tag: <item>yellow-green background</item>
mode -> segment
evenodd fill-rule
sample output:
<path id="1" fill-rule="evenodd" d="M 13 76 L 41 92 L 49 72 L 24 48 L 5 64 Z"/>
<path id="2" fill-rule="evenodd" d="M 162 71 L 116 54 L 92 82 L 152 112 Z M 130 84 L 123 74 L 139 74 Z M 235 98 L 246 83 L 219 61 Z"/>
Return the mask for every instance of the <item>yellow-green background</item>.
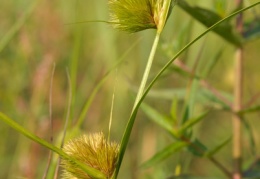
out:
<path id="1" fill-rule="evenodd" d="M 120 142 L 125 127 L 132 108 L 136 89 L 139 85 L 146 61 L 148 57 L 154 36 L 154 30 L 148 30 L 134 34 L 129 34 L 115 30 L 106 23 L 85 23 L 73 25 L 69 23 L 91 20 L 109 20 L 108 0 L 73 0 L 59 1 L 41 0 L 36 5 L 32 13 L 0 52 L 0 110 L 28 129 L 44 139 L 49 140 L 49 100 L 51 75 L 54 62 L 56 66 L 53 78 L 52 107 L 52 117 L 54 125 L 54 139 L 56 144 L 61 145 L 59 140 L 63 129 L 67 109 L 69 88 L 66 70 L 69 71 L 74 95 L 72 99 L 71 110 L 71 119 L 73 120 L 77 118 L 91 92 L 107 71 L 136 43 L 134 47 L 124 58 L 124 62 L 113 71 L 96 96 L 87 115 L 84 126 L 84 133 L 103 131 L 107 135 L 113 91 L 115 95 L 111 135 L 113 140 Z M 162 129 L 154 124 L 140 111 L 125 158 L 123 162 L 119 177 L 124 179 L 133 178 L 164 178 L 173 174 L 178 163 L 182 164 L 182 171 L 199 176 L 215 176 L 220 178 L 224 176 L 207 159 L 194 157 L 188 151 L 183 151 L 148 170 L 139 169 L 139 165 L 165 146 L 173 141 Z M 48 155 L 48 150 L 29 140 L 4 124 L 0 122 L 0 178 L 41 178 L 46 166 Z M 235 48 L 215 34 L 211 33 L 190 48 L 183 61 L 191 68 L 198 55 L 200 60 L 199 69 L 203 70 L 204 66 L 222 49 L 223 54 L 210 74 L 206 79 L 213 87 L 232 94 L 234 84 L 233 63 Z M 152 76 L 185 44 L 185 40 L 194 38 L 206 29 L 178 7 L 175 7 L 170 17 L 163 33 L 152 70 Z M 232 135 L 231 114 L 224 111 L 212 110 L 205 120 L 195 127 L 195 134 L 209 147 L 217 144 Z M 246 102 L 260 90 L 259 74 L 260 70 L 260 40 L 255 39 L 245 45 L 244 65 L 245 69 L 244 84 L 244 101 Z M 0 7 L 0 42 L 7 36 L 34 1 L 26 0 L 2 0 Z M 235 8 L 233 1 L 218 0 L 210 1 L 206 0 L 188 1 L 192 4 L 213 10 L 224 17 Z M 188 79 L 173 73 L 163 78 L 155 85 L 154 89 L 173 89 L 186 88 L 189 83 Z M 163 114 L 168 115 L 174 96 L 163 97 L 163 92 L 158 96 L 148 96 L 146 102 L 150 104 Z M 245 116 L 252 126 L 253 134 L 256 140 L 256 150 L 259 155 L 259 120 L 260 112 Z M 224 148 L 216 156 L 228 169 L 232 170 L 231 143 Z M 246 132 L 244 132 L 244 155 L 247 159 L 244 168 L 255 158 L 250 151 L 249 139 Z M 194 117 L 208 107 L 195 103 Z M 253 12 L 249 10 L 245 14 L 245 18 L 250 19 Z M 245 1 L 247 5 L 257 2 L 257 0 Z M 180 107 L 183 99 L 179 98 Z M 255 104 L 259 104 L 259 100 L 256 99 Z M 259 15 L 259 5 L 256 9 Z"/>

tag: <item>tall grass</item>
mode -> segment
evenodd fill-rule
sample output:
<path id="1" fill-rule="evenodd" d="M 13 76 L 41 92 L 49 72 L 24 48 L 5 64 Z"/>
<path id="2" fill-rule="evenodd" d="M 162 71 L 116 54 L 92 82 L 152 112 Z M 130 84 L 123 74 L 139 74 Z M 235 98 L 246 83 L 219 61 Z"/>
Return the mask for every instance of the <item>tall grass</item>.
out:
<path id="1" fill-rule="evenodd" d="M 122 178 L 169 178 L 186 176 L 190 178 L 204 176 L 210 177 L 235 178 L 259 176 L 258 160 L 259 147 L 257 127 L 258 122 L 258 73 L 257 64 L 259 40 L 257 30 L 257 24 L 259 1 L 254 1 L 254 6 L 244 9 L 244 19 L 240 23 L 249 23 L 252 29 L 244 29 L 249 35 L 241 37 L 241 32 L 234 26 L 235 18 L 233 13 L 232 3 L 220 0 L 212 2 L 201 0 L 192 3 L 206 8 L 209 22 L 203 21 L 202 9 L 197 9 L 184 1 L 178 2 L 162 31 L 161 29 L 149 59 L 155 58 L 150 74 L 146 73 L 145 81 L 139 91 L 137 90 L 144 70 L 145 62 L 149 55 L 155 33 L 151 30 L 130 34 L 119 32 L 104 23 L 84 23 L 69 25 L 63 24 L 92 20 L 108 20 L 107 2 L 80 1 L 70 2 L 40 2 L 36 4 L 8 2 L 3 3 L 0 16 L 6 17 L 1 23 L 0 58 L 0 87 L 0 102 L 1 120 L 8 124 L 0 126 L 1 135 L 0 162 L 2 170 L 0 178 L 13 178 L 17 176 L 29 178 L 41 178 L 44 174 L 49 149 L 57 153 L 63 158 L 71 160 L 91 176 L 95 178 L 105 178 L 104 174 L 69 156 L 56 146 L 60 146 L 66 116 L 69 95 L 72 95 L 67 139 L 76 137 L 81 134 L 102 131 L 114 141 L 122 142 L 115 177 Z M 233 60 L 234 49 L 243 47 L 243 58 L 247 60 L 243 65 L 245 73 L 245 86 L 235 87 L 235 91 L 244 88 L 243 102 L 233 95 L 234 78 L 241 75 L 233 75 Z M 56 71 L 53 77 L 52 104 L 52 119 L 54 126 L 54 145 L 46 142 L 49 138 L 48 99 L 52 65 L 56 62 Z M 239 157 L 230 155 L 232 150 L 231 115 L 239 117 L 240 125 L 244 130 L 234 130 L 233 136 L 242 136 L 237 140 L 240 144 L 235 145 L 234 150 L 241 149 Z M 115 78 L 117 78 L 112 127 L 108 132 L 110 111 Z M 57 161 L 57 155 L 54 155 L 48 177 L 52 178 Z M 66 68 L 68 68 L 72 80 L 67 83 Z M 240 107 L 233 109 L 233 100 Z M 25 139 L 19 133 L 23 134 L 32 140 Z M 238 158 L 243 158 L 244 162 L 240 164 Z M 42 144 L 36 146 L 31 140 Z M 220 16 L 215 16 L 213 12 L 218 12 Z M 137 114 L 139 106 L 142 110 Z M 229 15 L 228 20 L 222 19 Z M 137 95 L 136 102 L 132 99 Z M 16 130 L 10 130 L 8 125 Z M 28 9 L 24 12 L 19 9 Z M 207 38 L 201 38 L 207 34 Z"/>

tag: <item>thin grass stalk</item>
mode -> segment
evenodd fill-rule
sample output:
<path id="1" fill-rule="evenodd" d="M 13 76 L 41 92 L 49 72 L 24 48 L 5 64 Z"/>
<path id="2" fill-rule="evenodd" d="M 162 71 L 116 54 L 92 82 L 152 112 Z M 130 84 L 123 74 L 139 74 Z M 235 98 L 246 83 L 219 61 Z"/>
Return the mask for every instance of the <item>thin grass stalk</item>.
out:
<path id="1" fill-rule="evenodd" d="M 132 130 L 135 120 L 137 111 L 136 110 L 139 106 L 141 102 L 141 99 L 143 95 L 147 81 L 150 71 L 153 61 L 158 44 L 160 37 L 160 33 L 158 32 L 157 31 L 153 44 L 148 60 L 143 77 L 135 101 L 130 118 L 128 121 L 127 126 L 124 133 L 121 143 L 120 148 L 119 160 L 118 161 L 117 168 L 113 177 L 113 179 L 116 179 L 120 168 L 121 167 L 121 163 L 123 159 L 123 158 Z M 132 119 L 131 116 L 134 116 Z"/>
<path id="2" fill-rule="evenodd" d="M 241 179 L 242 177 L 241 171 L 242 159 L 242 114 L 238 114 L 234 113 L 233 116 L 233 150 L 234 170 L 233 179 Z M 243 75 L 243 58 L 242 56 L 243 52 L 242 48 L 240 48 L 236 50 L 235 59 L 235 76 L 234 95 L 234 99 L 233 110 L 236 112 L 241 110 L 242 98 L 242 85 L 243 79 L 242 81 Z"/>
<path id="3" fill-rule="evenodd" d="M 71 106 L 72 106 L 71 111 L 69 123 L 69 126 L 71 126 L 73 121 L 72 121 L 74 113 L 74 109 L 76 97 L 77 80 L 78 70 L 78 64 L 80 56 L 80 51 L 82 43 L 82 30 L 78 27 L 77 28 L 74 32 L 75 37 L 74 42 L 73 52 L 70 66 L 71 82 L 72 93 Z"/>
<path id="4" fill-rule="evenodd" d="M 68 97 L 67 112 L 64 126 L 62 139 L 61 142 L 60 148 L 62 149 L 62 148 L 64 144 L 65 139 L 68 127 L 68 123 L 69 121 L 71 108 L 72 94 L 72 89 L 71 80 L 68 69 L 66 70 L 67 76 L 67 78 L 69 86 Z M 59 155 L 57 162 L 54 175 L 54 179 L 57 179 L 58 178 L 60 163 L 61 159 Z"/>
<path id="5" fill-rule="evenodd" d="M 133 107 L 133 111 L 134 109 L 141 98 L 141 97 L 143 94 L 147 81 L 151 68 L 155 54 L 158 44 L 160 37 L 160 33 L 156 33 L 156 34 L 153 44 L 148 60 L 145 70 L 140 86 L 138 91 L 137 96 L 135 100 L 134 106 Z"/>
<path id="6" fill-rule="evenodd" d="M 136 117 L 136 115 L 138 111 L 139 105 L 140 105 L 142 100 L 141 99 L 144 94 L 145 89 L 148 78 L 152 65 L 155 55 L 156 51 L 159 41 L 161 33 L 164 27 L 167 20 L 172 3 L 172 0 L 167 0 L 165 1 L 164 1 L 162 9 L 161 8 L 162 13 L 160 13 L 159 17 L 156 17 L 158 21 L 157 28 L 157 30 L 150 54 L 147 62 L 142 80 L 135 100 L 133 108 L 124 133 L 123 136 L 120 147 L 117 167 L 114 174 L 112 178 L 115 179 L 117 178 L 121 165 L 130 137 Z"/>
<path id="7" fill-rule="evenodd" d="M 138 39 L 138 40 L 134 42 L 130 48 L 125 52 L 113 66 L 112 68 L 108 70 L 99 82 L 92 91 L 86 102 L 83 107 L 79 116 L 75 123 L 74 128 L 75 129 L 80 129 L 82 126 L 87 115 L 89 108 L 98 92 L 108 77 L 111 73 L 112 72 L 123 62 L 125 58 L 133 49 L 140 41 L 140 39 Z"/>
<path id="8" fill-rule="evenodd" d="M 53 80 L 55 71 L 55 68 L 56 66 L 54 62 L 52 72 L 50 85 L 49 100 L 49 120 L 50 124 L 49 122 L 50 130 L 50 143 L 53 144 L 53 128 L 52 111 L 52 101 L 53 97 L 52 99 L 53 84 Z M 49 153 L 47 165 L 43 176 L 42 179 L 46 179 L 47 175 L 48 175 L 49 170 L 52 159 L 53 154 L 51 150 L 50 149 Z"/>
<path id="9" fill-rule="evenodd" d="M 242 166 L 242 116 L 237 114 L 233 114 L 232 121 L 233 119 L 233 152 L 234 168 L 233 179 L 241 179 L 242 177 L 241 164 Z M 235 61 L 234 74 L 235 78 L 234 91 L 234 99 L 233 110 L 236 112 L 241 110 L 242 109 L 243 87 L 243 47 L 238 47 L 235 53 Z M 238 32 L 238 33 L 242 34 L 243 30 L 242 28 L 243 24 L 243 15 L 239 14 L 236 20 L 236 28 Z M 235 0 L 236 6 L 238 7 L 242 7 L 243 1 L 244 0 Z"/>

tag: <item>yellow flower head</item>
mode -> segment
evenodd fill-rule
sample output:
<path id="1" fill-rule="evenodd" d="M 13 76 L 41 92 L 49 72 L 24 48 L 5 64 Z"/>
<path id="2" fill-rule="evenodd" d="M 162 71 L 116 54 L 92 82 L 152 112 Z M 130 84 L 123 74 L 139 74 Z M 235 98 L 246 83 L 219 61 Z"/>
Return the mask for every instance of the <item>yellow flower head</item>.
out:
<path id="1" fill-rule="evenodd" d="M 68 141 L 64 146 L 63 151 L 80 162 L 84 163 L 89 166 L 98 170 L 109 178 L 112 176 L 114 171 L 116 167 L 118 157 L 119 147 L 118 143 L 111 142 L 111 143 L 106 140 L 103 133 L 102 132 L 89 135 L 83 135 L 75 139 Z M 68 160 L 63 159 L 61 164 L 64 169 L 63 178 L 68 179 L 90 179 L 92 178 L 81 169 L 76 166 Z"/>
<path id="2" fill-rule="evenodd" d="M 110 10 L 111 22 L 115 28 L 120 30 L 127 31 L 131 33 L 136 32 L 147 29 L 157 29 L 161 31 L 166 21 L 170 11 L 171 11 L 172 5 L 173 0 L 109 0 L 109 6 Z"/>

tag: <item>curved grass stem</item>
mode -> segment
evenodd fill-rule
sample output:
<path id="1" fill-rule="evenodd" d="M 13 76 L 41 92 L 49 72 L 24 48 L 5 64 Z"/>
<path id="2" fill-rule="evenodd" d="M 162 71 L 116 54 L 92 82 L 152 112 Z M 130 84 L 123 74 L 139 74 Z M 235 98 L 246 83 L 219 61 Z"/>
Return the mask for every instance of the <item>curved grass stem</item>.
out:
<path id="1" fill-rule="evenodd" d="M 210 27 L 181 49 L 172 59 L 168 61 L 165 65 L 158 73 L 143 92 L 142 91 L 140 92 L 141 96 L 136 99 L 137 102 L 135 104 L 133 109 L 129 120 L 127 125 L 127 129 L 126 129 L 121 143 L 119 155 L 118 164 L 115 172 L 112 178 L 116 179 L 123 159 L 126 148 L 131 132 L 132 126 L 133 128 L 134 121 L 140 105 L 152 87 L 158 79 L 163 73 L 172 63 L 175 59 L 176 59 L 186 50 L 209 32 L 215 28 L 220 24 L 229 19 L 240 13 L 260 4 L 260 2 L 257 2 L 247 7 L 235 12 L 219 21 Z"/>

